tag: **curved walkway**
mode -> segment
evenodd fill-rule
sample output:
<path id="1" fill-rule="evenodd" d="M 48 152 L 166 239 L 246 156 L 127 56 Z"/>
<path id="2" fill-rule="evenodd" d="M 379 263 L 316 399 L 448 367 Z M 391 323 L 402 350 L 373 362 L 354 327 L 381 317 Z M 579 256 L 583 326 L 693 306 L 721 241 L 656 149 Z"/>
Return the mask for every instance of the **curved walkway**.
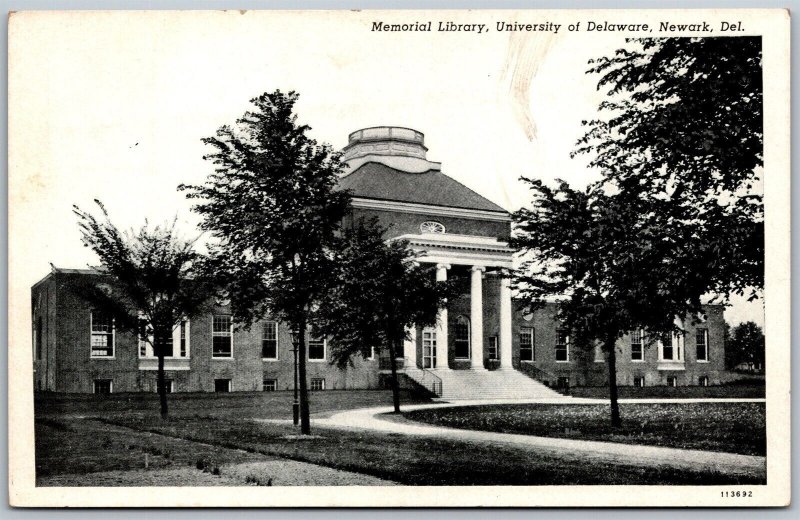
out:
<path id="1" fill-rule="evenodd" d="M 728 475 L 744 475 L 766 478 L 766 458 L 761 456 L 640 445 L 534 436 L 442 427 L 415 422 L 391 414 L 393 407 L 376 407 L 339 412 L 324 418 L 312 418 L 313 425 L 321 427 L 352 430 L 362 430 L 434 438 L 440 438 L 485 444 L 498 444 L 567 458 L 584 460 L 588 463 L 612 463 L 682 469 L 697 471 L 713 471 Z M 556 403 L 561 404 L 594 404 L 609 403 L 605 399 L 551 399 L 500 401 L 470 401 L 417 405 L 403 405 L 402 410 L 408 411 L 432 408 L 485 405 L 492 404 Z M 764 402 L 764 399 L 632 399 L 619 402 L 654 403 L 723 402 Z"/>

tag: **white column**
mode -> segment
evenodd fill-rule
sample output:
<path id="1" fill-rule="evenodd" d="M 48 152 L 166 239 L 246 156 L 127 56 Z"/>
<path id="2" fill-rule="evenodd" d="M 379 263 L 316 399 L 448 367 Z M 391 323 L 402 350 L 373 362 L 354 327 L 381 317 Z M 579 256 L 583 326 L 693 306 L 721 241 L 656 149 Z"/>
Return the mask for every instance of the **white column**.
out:
<path id="1" fill-rule="evenodd" d="M 436 360 L 434 368 L 438 370 L 449 370 L 448 353 L 448 313 L 446 307 L 439 312 L 436 329 Z M 447 281 L 447 271 L 451 266 L 448 264 L 437 264 L 436 277 L 436 281 Z"/>
<path id="2" fill-rule="evenodd" d="M 407 367 L 413 368 L 417 368 L 417 354 L 416 350 L 417 346 L 416 339 L 416 328 L 406 327 L 406 333 L 409 339 L 404 340 L 404 356 L 407 361 Z"/>
<path id="3" fill-rule="evenodd" d="M 499 347 L 500 369 L 512 369 L 512 303 L 510 283 L 510 279 L 505 277 L 501 277 L 500 282 L 500 314 Z"/>
<path id="4" fill-rule="evenodd" d="M 470 316 L 471 366 L 472 370 L 484 370 L 484 353 L 483 348 L 484 344 L 483 331 L 483 310 L 482 287 L 482 278 L 486 268 L 482 266 L 473 266 L 471 272 L 471 303 L 470 308 L 471 312 Z"/>

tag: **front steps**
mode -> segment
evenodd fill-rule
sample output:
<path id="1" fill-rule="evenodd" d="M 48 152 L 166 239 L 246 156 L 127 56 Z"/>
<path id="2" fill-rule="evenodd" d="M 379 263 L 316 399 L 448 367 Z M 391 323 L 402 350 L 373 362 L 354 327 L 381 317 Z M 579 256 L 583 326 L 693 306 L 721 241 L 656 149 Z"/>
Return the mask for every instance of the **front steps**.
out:
<path id="1" fill-rule="evenodd" d="M 492 400 L 515 399 L 557 399 L 566 397 L 541 383 L 513 369 L 487 370 L 422 370 L 418 368 L 406 368 L 403 372 L 409 377 L 446 400 Z M 441 389 L 435 387 L 441 383 Z"/>

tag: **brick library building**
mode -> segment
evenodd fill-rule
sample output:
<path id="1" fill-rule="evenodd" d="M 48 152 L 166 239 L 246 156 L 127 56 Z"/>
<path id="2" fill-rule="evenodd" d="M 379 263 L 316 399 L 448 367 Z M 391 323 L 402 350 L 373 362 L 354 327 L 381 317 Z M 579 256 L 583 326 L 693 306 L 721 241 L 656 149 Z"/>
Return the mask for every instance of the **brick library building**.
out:
<path id="1" fill-rule="evenodd" d="M 607 381 L 606 359 L 601 351 L 589 352 L 571 348 L 570 333 L 558 322 L 556 304 L 549 304 L 529 314 L 514 304 L 508 280 L 500 276 L 500 270 L 512 268 L 513 250 L 507 247 L 512 225 L 509 212 L 443 173 L 441 163 L 429 161 L 422 132 L 400 127 L 377 127 L 353 131 L 343 152 L 347 170 L 339 185 L 353 194 L 350 222 L 375 216 L 392 238 L 403 238 L 422 255 L 417 260 L 434 264 L 437 280 L 456 279 L 463 288 L 459 297 L 451 299 L 434 327 L 411 331 L 397 362 L 404 385 L 425 388 L 446 399 L 527 398 L 557 396 L 556 389 L 572 386 L 604 386 Z M 80 285 L 96 283 L 103 274 L 89 269 L 55 269 L 32 287 L 32 320 L 35 390 L 80 393 L 156 392 L 157 361 L 149 344 L 132 333 L 116 331 L 113 318 L 78 297 Z M 235 329 L 228 306 L 220 305 L 211 314 L 180 323 L 173 333 L 173 355 L 165 359 L 167 391 L 174 392 L 216 392 L 288 390 L 293 388 L 294 362 L 293 344 L 288 325 L 265 317 L 247 330 Z M 663 341 L 649 341 L 640 330 L 627 334 L 617 342 L 618 385 L 629 386 L 669 385 L 674 386 L 719 384 L 725 377 L 723 306 L 708 305 L 700 319 L 677 320 L 681 332 Z M 352 367 L 341 369 L 330 363 L 326 338 L 307 337 L 308 385 L 312 391 L 383 388 L 390 365 L 382 353 L 363 359 L 357 356 Z"/>

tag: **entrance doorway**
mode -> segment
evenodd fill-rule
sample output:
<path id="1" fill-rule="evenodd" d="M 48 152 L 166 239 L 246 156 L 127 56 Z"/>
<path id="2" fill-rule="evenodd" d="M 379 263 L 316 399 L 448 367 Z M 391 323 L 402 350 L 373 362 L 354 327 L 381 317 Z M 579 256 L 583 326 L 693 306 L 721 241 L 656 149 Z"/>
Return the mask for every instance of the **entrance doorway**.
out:
<path id="1" fill-rule="evenodd" d="M 423 332 L 423 368 L 428 369 L 436 368 L 436 332 L 431 329 L 425 329 Z"/>

